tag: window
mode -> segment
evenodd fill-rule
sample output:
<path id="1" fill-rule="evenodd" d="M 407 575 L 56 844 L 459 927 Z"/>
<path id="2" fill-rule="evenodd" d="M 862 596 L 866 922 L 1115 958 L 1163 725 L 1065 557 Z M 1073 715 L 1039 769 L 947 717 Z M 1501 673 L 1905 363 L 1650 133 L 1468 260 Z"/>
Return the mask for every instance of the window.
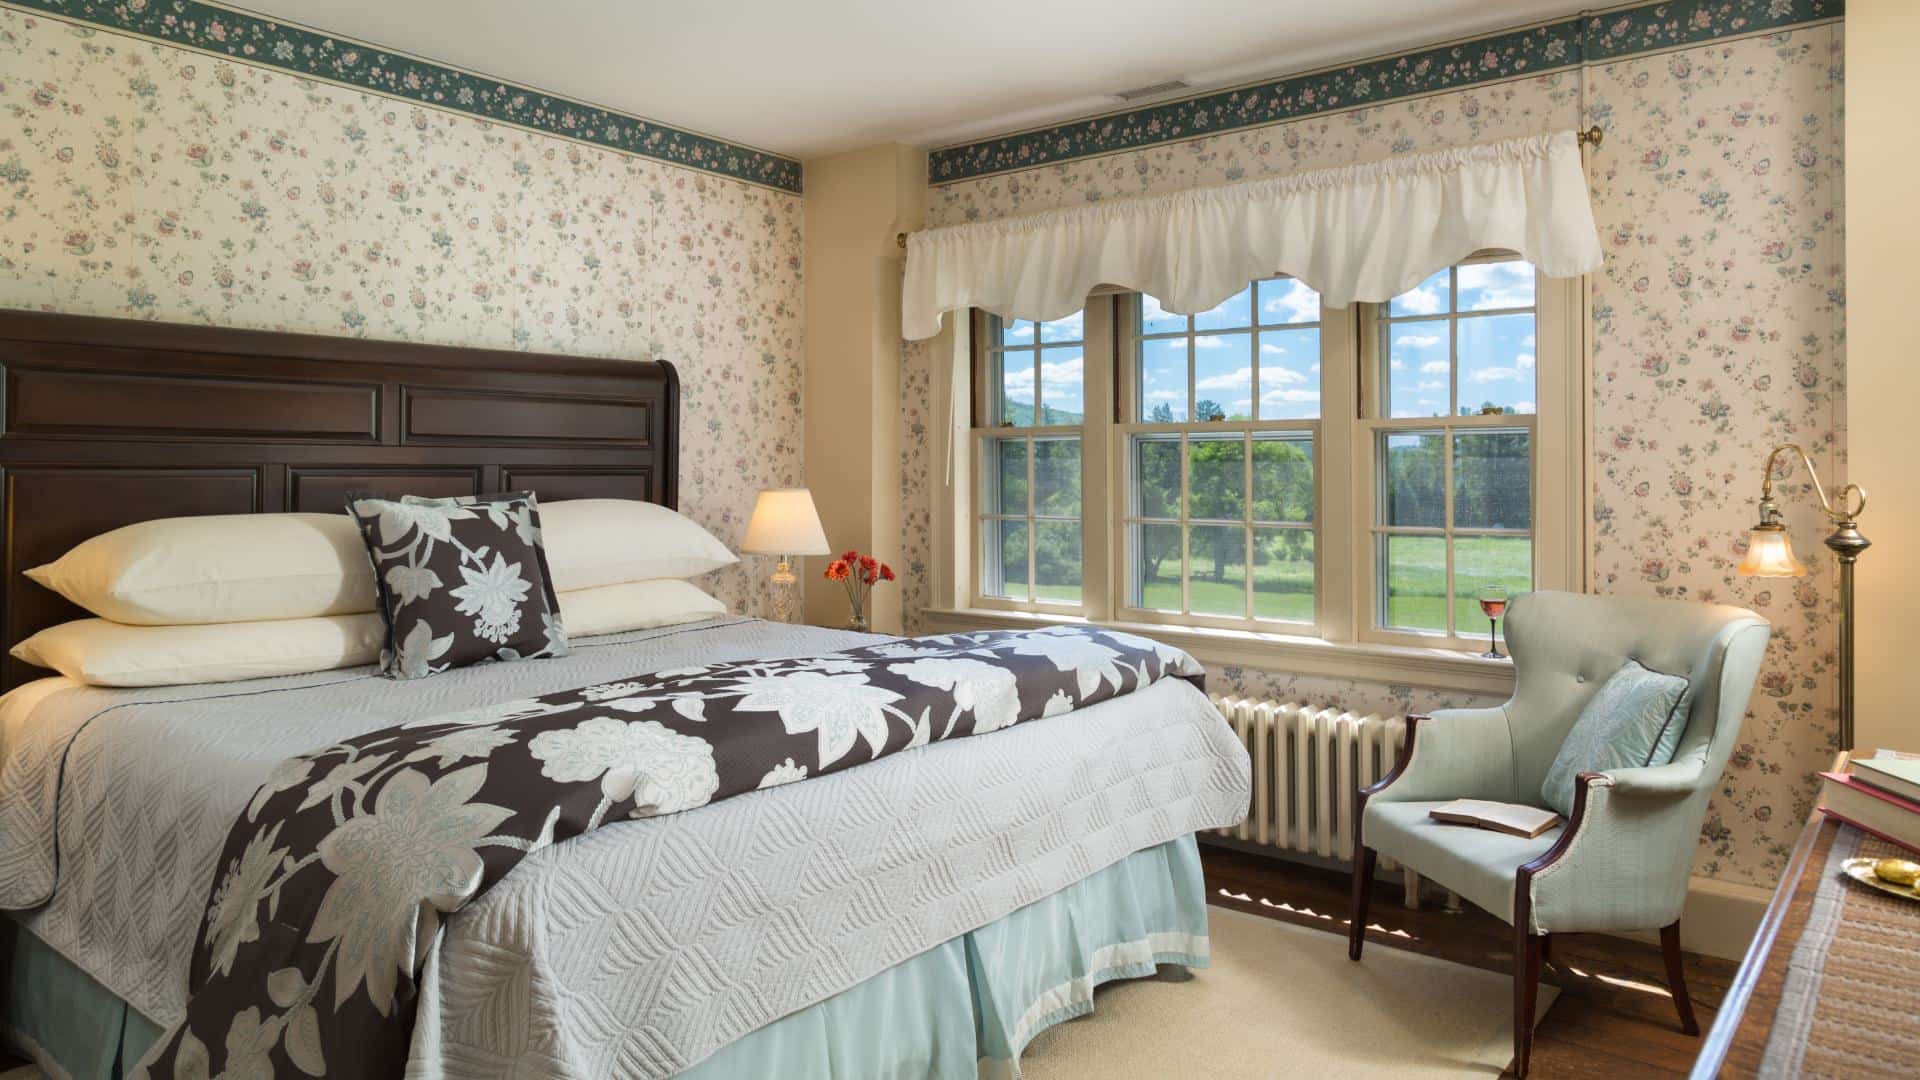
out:
<path id="1" fill-rule="evenodd" d="M 1319 294 L 1294 279 L 1278 278 L 1256 282 L 1212 310 L 1189 317 L 1165 312 L 1155 298 L 1142 295 L 1122 307 L 1129 315 L 1133 422 L 1123 426 L 1127 450 L 1126 571 L 1125 604 L 1130 608 L 1217 620 L 1281 620 L 1312 625 L 1316 616 L 1315 526 L 1317 502 L 1314 463 L 1319 435 L 1321 344 Z"/>
<path id="2" fill-rule="evenodd" d="M 1533 588 L 1533 450 L 1536 421 L 1538 320 L 1534 269 L 1523 261 L 1509 258 L 1470 261 L 1436 273 L 1414 289 L 1372 309 L 1372 324 L 1362 342 L 1378 373 L 1368 410 L 1373 488 L 1371 531 L 1375 625 L 1384 630 L 1467 636 L 1489 628 L 1477 605 L 1481 589 L 1499 587 L 1514 595 Z"/>
<path id="3" fill-rule="evenodd" d="M 1082 426 L 1086 420 L 1083 316 L 1079 314 L 1044 323 L 988 317 L 980 321 L 985 342 L 988 427 L 979 441 L 981 592 L 984 597 L 1034 604 L 1077 605 L 1082 599 Z"/>
<path id="4" fill-rule="evenodd" d="M 1324 643 L 1483 651 L 1488 627 L 1477 606 L 1481 589 L 1580 588 L 1585 387 L 1577 281 L 1547 281 L 1514 255 L 1487 252 L 1444 269 L 1387 303 L 1328 309 L 1305 283 L 1283 276 L 1259 280 L 1205 313 L 1173 314 L 1150 295 L 1098 289 L 1080 314 L 1040 325 L 975 313 L 970 336 L 971 423 L 945 431 L 966 446 L 948 530 L 953 606 L 1207 631 L 1209 636 L 1172 638 L 1191 648 L 1235 641 L 1234 663 L 1260 663 L 1260 649 L 1326 664 Z M 1388 649 L 1351 656 L 1413 656 Z"/>

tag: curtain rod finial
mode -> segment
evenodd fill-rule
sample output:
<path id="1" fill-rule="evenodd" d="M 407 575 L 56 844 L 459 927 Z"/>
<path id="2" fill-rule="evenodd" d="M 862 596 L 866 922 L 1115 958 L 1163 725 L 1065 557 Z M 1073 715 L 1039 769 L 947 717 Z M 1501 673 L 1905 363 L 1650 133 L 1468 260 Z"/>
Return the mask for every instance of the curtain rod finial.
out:
<path id="1" fill-rule="evenodd" d="M 1598 147 L 1603 140 L 1604 132 L 1599 126 L 1595 125 L 1577 134 L 1577 142 L 1581 145 Z"/>

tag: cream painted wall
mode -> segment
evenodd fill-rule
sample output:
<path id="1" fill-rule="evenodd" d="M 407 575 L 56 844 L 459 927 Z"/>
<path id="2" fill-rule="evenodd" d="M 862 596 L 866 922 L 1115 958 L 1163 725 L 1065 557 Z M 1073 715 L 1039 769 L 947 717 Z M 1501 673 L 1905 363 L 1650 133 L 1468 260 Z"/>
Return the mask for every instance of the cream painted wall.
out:
<path id="1" fill-rule="evenodd" d="M 807 179 L 804 216 L 805 307 L 810 321 L 805 343 L 806 475 L 829 540 L 836 550 L 858 548 L 897 564 L 900 523 L 899 441 L 900 377 L 900 284 L 903 260 L 895 235 L 918 227 L 925 213 L 926 154 L 913 148 L 891 144 L 804 163 Z M 822 584 L 806 589 L 805 621 L 828 626 L 845 622 L 849 611 L 839 588 Z M 876 632 L 901 630 L 901 588 L 883 585 L 874 590 L 869 616 Z M 826 559 L 806 559 L 800 572 L 815 583 Z"/>
<path id="2" fill-rule="evenodd" d="M 1869 491 L 1870 501 L 1861 529 L 1874 543 L 1857 568 L 1857 744 L 1920 751 L 1920 717 L 1913 711 L 1913 691 L 1906 679 L 1915 630 L 1920 624 L 1920 469 L 1916 469 L 1911 409 L 1920 396 L 1920 356 L 1916 356 L 1911 306 L 1920 286 L 1914 252 L 1920 249 L 1920 208 L 1913 191 L 1920 172 L 1920 137 L 1915 134 L 1910 91 L 1914 70 L 1920 66 L 1920 5 L 1910 0 L 1848 0 L 1846 46 L 1845 135 L 1848 159 L 1844 200 L 1851 222 L 1846 241 L 1848 351 L 1851 358 L 1848 400 L 1848 479 Z"/>

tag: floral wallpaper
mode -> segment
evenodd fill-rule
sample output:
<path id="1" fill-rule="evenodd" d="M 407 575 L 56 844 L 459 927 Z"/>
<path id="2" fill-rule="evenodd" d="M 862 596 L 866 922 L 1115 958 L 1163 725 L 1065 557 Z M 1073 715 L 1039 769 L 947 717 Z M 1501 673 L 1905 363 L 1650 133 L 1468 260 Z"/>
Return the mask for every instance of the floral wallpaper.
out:
<path id="1" fill-rule="evenodd" d="M 1592 592 L 1711 600 L 1753 607 L 1774 622 L 1775 636 L 1743 739 L 1708 813 L 1695 869 L 1734 882 L 1770 887 L 1812 805 L 1814 771 L 1830 758 L 1836 705 L 1833 564 L 1816 545 L 1800 544 L 1816 573 L 1788 586 L 1735 576 L 1765 449 L 1778 440 L 1804 443 L 1831 477 L 1844 468 L 1839 23 L 1626 56 L 1541 75 L 936 186 L 929 191 L 928 225 L 954 224 L 1597 124 L 1607 137 L 1587 158 L 1595 209 L 1609 264 L 1590 279 L 1593 370 L 1589 585 Z M 1477 703 L 1474 698 L 1425 689 L 1223 667 L 1212 671 L 1215 686 L 1367 712 L 1399 712 Z M 903 562 L 925 561 L 924 511 L 937 463 L 928 461 L 925 437 L 929 350 L 909 342 L 904 357 L 903 498 L 909 508 Z M 1639 29 L 1651 43 L 1686 39 L 1688 11 L 1723 8 L 1696 4 Z M 1820 535 L 1802 499 L 1784 498 L 1802 541 Z M 1610 27 L 1589 30 L 1616 55 Z M 911 626 L 926 600 L 908 599 Z"/>
<path id="2" fill-rule="evenodd" d="M 0 307 L 636 359 L 665 358 L 678 366 L 683 384 L 682 510 L 736 547 L 758 488 L 801 482 L 801 199 L 793 194 L 0 6 Z M 700 581 L 738 613 L 767 611 L 762 559 L 752 558 Z"/>

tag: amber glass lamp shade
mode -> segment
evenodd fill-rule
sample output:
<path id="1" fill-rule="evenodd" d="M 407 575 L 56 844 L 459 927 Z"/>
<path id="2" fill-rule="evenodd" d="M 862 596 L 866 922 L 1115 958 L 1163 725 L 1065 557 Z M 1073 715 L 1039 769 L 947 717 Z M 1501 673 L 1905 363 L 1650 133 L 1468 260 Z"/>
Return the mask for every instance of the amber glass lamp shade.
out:
<path id="1" fill-rule="evenodd" d="M 1762 524 L 1750 531 L 1748 550 L 1738 569 L 1739 575 L 1755 577 L 1805 577 L 1808 571 L 1795 555 L 1785 530 L 1779 525 Z"/>

